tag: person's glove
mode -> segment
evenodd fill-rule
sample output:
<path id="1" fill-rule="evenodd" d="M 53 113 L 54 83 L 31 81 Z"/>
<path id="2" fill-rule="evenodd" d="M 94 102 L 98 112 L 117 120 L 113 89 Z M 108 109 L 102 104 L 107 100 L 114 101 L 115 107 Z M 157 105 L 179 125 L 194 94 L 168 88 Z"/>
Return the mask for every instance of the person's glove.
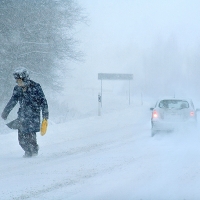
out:
<path id="1" fill-rule="evenodd" d="M 40 132 L 42 136 L 46 134 L 48 123 L 47 119 L 43 119 L 41 126 Z"/>
<path id="2" fill-rule="evenodd" d="M 7 119 L 7 115 L 3 112 L 1 115 L 1 116 L 5 121 Z"/>

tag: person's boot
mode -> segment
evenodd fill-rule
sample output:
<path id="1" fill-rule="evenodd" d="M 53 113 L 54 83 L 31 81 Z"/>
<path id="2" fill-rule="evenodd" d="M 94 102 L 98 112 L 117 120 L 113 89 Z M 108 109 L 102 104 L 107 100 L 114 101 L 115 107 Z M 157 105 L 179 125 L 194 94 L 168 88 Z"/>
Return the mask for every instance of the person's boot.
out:
<path id="1" fill-rule="evenodd" d="M 32 156 L 37 156 L 38 154 L 38 152 L 34 152 L 33 151 Z"/>
<path id="2" fill-rule="evenodd" d="M 37 156 L 38 154 L 39 149 L 39 145 L 38 144 L 32 152 L 32 156 Z"/>
<path id="3" fill-rule="evenodd" d="M 24 152 L 26 153 L 22 156 L 25 158 L 27 158 L 32 157 L 32 153 L 30 152 Z"/>

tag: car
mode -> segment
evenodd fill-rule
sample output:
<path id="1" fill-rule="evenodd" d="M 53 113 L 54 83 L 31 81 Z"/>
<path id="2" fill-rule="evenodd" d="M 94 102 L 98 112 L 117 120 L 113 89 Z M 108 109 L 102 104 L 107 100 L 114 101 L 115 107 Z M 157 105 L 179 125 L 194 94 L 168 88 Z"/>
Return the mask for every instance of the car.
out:
<path id="1" fill-rule="evenodd" d="M 151 119 L 151 136 L 153 136 L 157 133 L 161 131 L 172 131 L 180 128 L 181 127 L 192 127 L 190 126 L 195 127 L 197 123 L 197 113 L 200 109 L 195 109 L 193 102 L 189 99 L 175 98 L 166 98 L 158 100 L 154 108 L 149 108 L 152 112 Z"/>

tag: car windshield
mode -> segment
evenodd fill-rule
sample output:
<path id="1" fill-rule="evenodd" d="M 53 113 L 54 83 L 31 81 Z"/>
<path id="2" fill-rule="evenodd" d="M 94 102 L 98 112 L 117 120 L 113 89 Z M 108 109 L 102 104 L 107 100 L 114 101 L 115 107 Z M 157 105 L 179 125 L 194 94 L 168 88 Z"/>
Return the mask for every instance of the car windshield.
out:
<path id="1" fill-rule="evenodd" d="M 189 108 L 189 103 L 187 101 L 181 100 L 163 100 L 161 101 L 160 102 L 158 106 L 161 108 L 172 109 L 180 109 Z"/>

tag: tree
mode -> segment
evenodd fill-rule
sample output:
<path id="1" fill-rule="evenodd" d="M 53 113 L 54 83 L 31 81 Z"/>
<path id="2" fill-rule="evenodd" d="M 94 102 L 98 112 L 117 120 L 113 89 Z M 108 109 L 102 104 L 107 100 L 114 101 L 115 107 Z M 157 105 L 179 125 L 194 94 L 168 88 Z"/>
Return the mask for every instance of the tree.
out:
<path id="1" fill-rule="evenodd" d="M 10 96 L 10 90 L 14 83 L 12 75 L 13 69 L 20 66 L 22 67 L 26 67 L 36 79 L 50 88 L 54 88 L 58 86 L 57 70 L 60 70 L 63 66 L 59 65 L 60 61 L 66 59 L 80 59 L 80 52 L 77 51 L 77 44 L 72 35 L 71 31 L 78 22 L 83 22 L 85 18 L 82 13 L 82 9 L 77 4 L 74 0 L 2 0 L 0 3 L 0 80 L 1 78 L 0 93 L 7 99 L 8 94 Z"/>

